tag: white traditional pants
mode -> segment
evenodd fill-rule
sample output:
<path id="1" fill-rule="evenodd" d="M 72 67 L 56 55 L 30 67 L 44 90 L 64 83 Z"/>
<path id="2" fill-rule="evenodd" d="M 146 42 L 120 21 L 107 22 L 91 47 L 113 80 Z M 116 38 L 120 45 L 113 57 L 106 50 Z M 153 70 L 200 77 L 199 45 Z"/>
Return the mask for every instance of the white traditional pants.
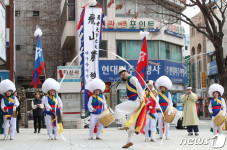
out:
<path id="1" fill-rule="evenodd" d="M 166 132 L 165 136 L 168 137 L 169 137 L 169 123 L 165 122 L 163 119 L 162 113 L 160 111 L 158 114 L 158 122 L 159 136 L 162 137 L 163 137 L 163 128 L 165 128 Z M 163 125 L 164 123 L 164 127 Z"/>
<path id="2" fill-rule="evenodd" d="M 212 126 L 214 135 L 215 135 L 217 134 L 217 130 L 219 130 L 219 134 L 222 134 L 222 130 L 223 124 L 221 126 L 217 126 L 213 121 L 215 117 L 213 115 L 212 117 Z"/>
<path id="3" fill-rule="evenodd" d="M 59 127 L 57 122 L 56 125 L 56 127 L 53 126 L 52 117 L 51 115 L 46 115 L 46 125 L 48 134 L 50 138 L 53 138 L 53 132 L 52 132 L 54 129 L 54 137 L 57 138 L 58 134 Z"/>
<path id="4" fill-rule="evenodd" d="M 8 135 L 9 127 L 10 129 L 10 136 L 12 139 L 15 133 L 16 127 L 16 118 L 11 117 L 11 120 L 9 120 L 4 117 L 3 116 L 3 120 L 4 122 L 2 126 L 4 130 L 4 136 L 7 137 Z"/>
<path id="5" fill-rule="evenodd" d="M 92 114 L 91 112 L 90 117 L 90 124 L 89 128 L 90 128 L 89 134 L 92 139 L 93 137 L 93 135 L 96 123 L 98 123 L 96 137 L 100 137 L 101 135 L 101 131 L 102 133 L 103 126 L 98 120 L 98 115 L 100 114 Z"/>
<path id="6" fill-rule="evenodd" d="M 135 114 L 138 109 L 140 105 L 140 99 L 135 100 L 137 101 L 133 101 L 129 100 L 124 102 L 120 104 L 115 107 L 115 119 L 117 119 L 121 120 L 122 124 L 124 125 L 126 121 L 126 114 L 128 118 L 127 118 L 128 120 Z M 132 142 L 132 137 L 135 129 L 135 125 L 136 123 L 135 121 L 130 127 L 128 131 L 128 139 L 127 143 Z"/>
<path id="7" fill-rule="evenodd" d="M 146 139 L 151 139 L 149 138 L 154 139 L 155 137 L 156 127 L 156 123 L 157 119 L 153 119 L 148 113 L 146 119 L 146 124 L 144 128 L 145 136 Z M 150 137 L 149 134 L 149 129 L 151 132 Z"/>

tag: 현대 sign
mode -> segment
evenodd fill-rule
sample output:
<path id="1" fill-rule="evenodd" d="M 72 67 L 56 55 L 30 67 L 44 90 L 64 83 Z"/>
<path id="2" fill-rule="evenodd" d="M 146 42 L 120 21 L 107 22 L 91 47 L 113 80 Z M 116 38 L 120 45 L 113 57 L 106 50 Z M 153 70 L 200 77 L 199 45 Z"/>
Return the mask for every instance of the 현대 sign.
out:
<path id="1" fill-rule="evenodd" d="M 148 65 L 147 71 L 148 79 L 151 80 L 157 80 L 160 76 L 164 75 L 168 76 L 173 83 L 184 83 L 186 84 L 188 82 L 187 66 L 186 64 L 178 63 L 166 60 L 149 60 Z M 139 60 L 127 60 L 132 67 L 131 68 L 128 64 L 121 60 L 99 60 L 99 67 L 100 77 L 103 81 L 108 82 L 112 82 L 116 81 L 119 77 L 118 71 L 121 66 L 125 67 L 128 71 L 131 74 L 135 76 L 135 71 L 138 61 Z"/>

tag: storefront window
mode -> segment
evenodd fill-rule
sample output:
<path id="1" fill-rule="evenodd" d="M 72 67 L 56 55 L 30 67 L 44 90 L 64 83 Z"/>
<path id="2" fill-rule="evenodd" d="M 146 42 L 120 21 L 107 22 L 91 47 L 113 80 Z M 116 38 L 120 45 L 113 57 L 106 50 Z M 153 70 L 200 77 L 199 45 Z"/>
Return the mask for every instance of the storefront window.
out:
<path id="1" fill-rule="evenodd" d="M 129 41 L 123 40 L 118 40 L 116 41 L 117 45 L 117 54 L 122 57 L 124 58 L 131 59 L 138 59 L 138 57 L 140 54 L 142 46 L 142 41 L 136 40 L 127 40 Z M 147 41 L 148 53 L 148 58 L 151 59 L 158 59 L 159 43 L 158 41 Z"/>
<path id="2" fill-rule="evenodd" d="M 106 40 L 102 40 L 100 45 L 100 49 L 103 49 L 99 51 L 99 57 L 102 58 L 107 58 L 107 41 Z"/>
<path id="3" fill-rule="evenodd" d="M 181 63 L 182 61 L 182 53 L 181 48 L 180 46 L 165 42 L 161 41 L 160 44 L 160 51 L 161 55 L 160 58 L 164 60 L 170 60 Z"/>

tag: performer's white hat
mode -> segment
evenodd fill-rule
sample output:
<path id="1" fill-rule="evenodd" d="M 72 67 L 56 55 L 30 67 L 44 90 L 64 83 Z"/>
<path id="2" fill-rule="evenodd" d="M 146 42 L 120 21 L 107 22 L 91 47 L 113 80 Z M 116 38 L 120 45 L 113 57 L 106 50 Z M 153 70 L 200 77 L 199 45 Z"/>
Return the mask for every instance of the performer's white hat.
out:
<path id="1" fill-rule="evenodd" d="M 120 67 L 118 72 L 119 72 L 120 75 L 123 71 L 127 71 L 127 69 L 123 67 Z"/>
<path id="2" fill-rule="evenodd" d="M 161 86 L 163 86 L 167 88 L 168 89 L 170 89 L 172 87 L 172 83 L 170 79 L 166 76 L 162 76 L 160 77 L 156 80 L 156 81 L 155 85 L 157 89 L 160 89 Z"/>
<path id="3" fill-rule="evenodd" d="M 147 83 L 148 87 L 150 85 L 154 86 L 154 81 L 153 80 L 149 80 Z"/>
<path id="4" fill-rule="evenodd" d="M 223 86 L 222 86 L 219 84 L 212 84 L 209 88 L 208 92 L 210 96 L 210 97 L 214 97 L 213 95 L 213 91 L 214 92 L 216 91 L 220 93 L 220 96 L 222 96 L 224 92 L 224 90 Z"/>
<path id="5" fill-rule="evenodd" d="M 186 90 L 192 90 L 192 87 L 187 87 Z"/>
<path id="6" fill-rule="evenodd" d="M 101 90 L 103 93 L 105 90 L 105 84 L 101 79 L 97 78 L 93 79 L 89 84 L 88 87 L 89 91 L 93 92 L 92 93 L 97 89 Z"/>
<path id="7" fill-rule="evenodd" d="M 55 79 L 51 78 L 47 78 L 44 82 L 42 86 L 42 91 L 47 94 L 48 94 L 48 91 L 52 90 L 56 90 L 54 91 L 58 92 L 60 88 L 60 85 Z"/>
<path id="8" fill-rule="evenodd" d="M 1 81 L 0 86 L 0 94 L 5 95 L 6 92 L 10 90 L 13 92 L 17 91 L 16 90 L 15 84 L 10 80 L 8 79 L 4 79 L 6 80 Z"/>

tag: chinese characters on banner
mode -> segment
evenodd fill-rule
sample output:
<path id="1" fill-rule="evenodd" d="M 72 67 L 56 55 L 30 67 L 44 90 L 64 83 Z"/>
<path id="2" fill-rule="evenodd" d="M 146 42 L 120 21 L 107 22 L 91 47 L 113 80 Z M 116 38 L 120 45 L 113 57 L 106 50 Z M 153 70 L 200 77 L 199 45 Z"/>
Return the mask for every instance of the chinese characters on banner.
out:
<path id="1" fill-rule="evenodd" d="M 98 8 L 86 7 L 86 9 L 84 17 L 84 72 L 85 86 L 85 90 L 87 85 L 93 78 L 99 77 L 99 67 L 98 63 L 100 39 L 101 26 L 102 8 Z"/>

